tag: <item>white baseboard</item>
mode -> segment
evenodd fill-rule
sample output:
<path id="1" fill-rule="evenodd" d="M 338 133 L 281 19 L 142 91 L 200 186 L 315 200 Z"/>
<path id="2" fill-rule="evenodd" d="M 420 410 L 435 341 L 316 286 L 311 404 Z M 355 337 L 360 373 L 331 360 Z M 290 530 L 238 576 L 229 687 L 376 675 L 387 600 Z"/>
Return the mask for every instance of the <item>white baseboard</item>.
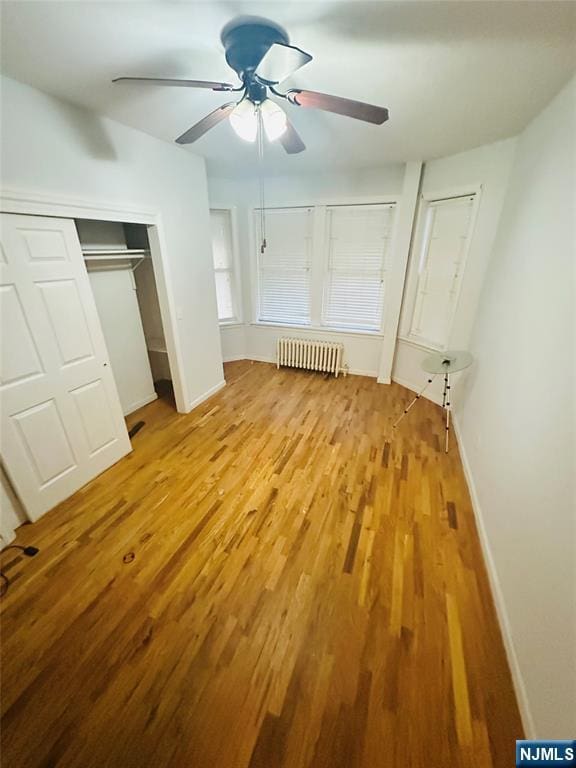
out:
<path id="1" fill-rule="evenodd" d="M 426 381 L 421 381 L 417 384 L 406 380 L 400 377 L 393 375 L 392 377 L 392 381 L 399 384 L 415 393 L 421 390 Z M 441 396 L 437 396 L 429 391 L 422 393 L 422 397 L 431 401 L 440 406 L 442 402 Z"/>
<path id="2" fill-rule="evenodd" d="M 9 545 L 16 538 L 16 534 L 15 530 L 9 529 L 11 530 L 5 529 L 0 536 L 0 550 Z"/>
<path id="3" fill-rule="evenodd" d="M 226 381 L 222 380 L 212 387 L 207 391 L 197 398 L 188 404 L 188 408 L 187 412 L 189 412 L 201 404 L 206 400 L 226 386 Z"/>
<path id="4" fill-rule="evenodd" d="M 128 409 L 124 414 L 125 416 L 129 415 L 140 408 L 152 402 L 158 398 L 156 391 L 150 395 L 142 399 L 131 404 Z"/>
<path id="5" fill-rule="evenodd" d="M 367 377 L 376 378 L 378 374 L 377 371 L 370 370 L 354 369 L 349 369 L 347 374 L 354 375 L 363 376 Z"/>
<path id="6" fill-rule="evenodd" d="M 276 364 L 276 358 L 274 357 L 250 354 L 246 354 L 245 356 L 225 359 L 224 362 L 228 362 L 233 360 L 242 359 L 250 360 L 258 362 L 263 362 L 272 364 Z M 378 373 L 375 371 L 356 369 L 350 369 L 346 372 L 351 375 L 366 376 L 376 378 Z M 345 371 L 341 370 L 339 374 L 339 377 L 343 375 Z"/>
<path id="7" fill-rule="evenodd" d="M 484 558 L 501 631 L 525 733 L 526 739 L 536 739 L 536 732 L 524 681 L 512 638 L 510 623 L 500 582 L 485 526 L 478 495 L 459 426 L 458 415 L 453 413 L 453 423 L 459 447 L 463 467 L 469 490 Z"/>
<path id="8" fill-rule="evenodd" d="M 246 355 L 233 355 L 229 356 L 223 357 L 223 363 L 238 361 L 247 359 Z"/>
<path id="9" fill-rule="evenodd" d="M 276 364 L 276 357 L 262 356 L 247 353 L 245 356 L 245 359 L 260 362 L 271 363 Z"/>

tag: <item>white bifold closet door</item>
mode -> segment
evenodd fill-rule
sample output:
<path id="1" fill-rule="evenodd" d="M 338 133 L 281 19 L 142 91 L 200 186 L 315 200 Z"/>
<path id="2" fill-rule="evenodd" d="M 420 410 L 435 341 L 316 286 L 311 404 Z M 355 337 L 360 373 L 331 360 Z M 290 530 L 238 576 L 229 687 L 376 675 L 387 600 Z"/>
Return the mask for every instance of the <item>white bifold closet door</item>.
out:
<path id="1" fill-rule="evenodd" d="M 2 332 L 0 383 L 1 428 L 0 445 L 4 465 L 30 519 L 35 520 L 129 452 L 131 448 L 75 226 L 73 220 L 6 214 L 1 214 L 0 257 Z"/>
<path id="2" fill-rule="evenodd" d="M 124 415 L 127 415 L 157 398 L 154 386 L 138 302 L 133 274 L 128 263 L 128 267 L 105 270 L 89 271 L 89 278 L 108 352 L 113 375 Z"/>

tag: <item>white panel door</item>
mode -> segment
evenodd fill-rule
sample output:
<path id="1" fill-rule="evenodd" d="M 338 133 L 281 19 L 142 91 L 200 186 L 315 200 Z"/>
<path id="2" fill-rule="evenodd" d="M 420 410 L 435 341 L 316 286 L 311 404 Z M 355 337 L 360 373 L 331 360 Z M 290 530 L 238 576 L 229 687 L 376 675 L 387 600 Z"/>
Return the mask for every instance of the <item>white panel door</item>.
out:
<path id="1" fill-rule="evenodd" d="M 35 520 L 129 452 L 131 448 L 74 222 L 66 219 L 2 214 L 0 221 L 0 300 L 1 322 L 0 380 L 1 429 L 0 444 L 3 462 L 30 518 Z"/>
<path id="2" fill-rule="evenodd" d="M 130 268 L 105 270 L 97 269 L 88 272 L 90 282 L 109 356 L 111 367 L 124 415 L 128 414 L 157 398 L 153 381 L 133 274 Z"/>

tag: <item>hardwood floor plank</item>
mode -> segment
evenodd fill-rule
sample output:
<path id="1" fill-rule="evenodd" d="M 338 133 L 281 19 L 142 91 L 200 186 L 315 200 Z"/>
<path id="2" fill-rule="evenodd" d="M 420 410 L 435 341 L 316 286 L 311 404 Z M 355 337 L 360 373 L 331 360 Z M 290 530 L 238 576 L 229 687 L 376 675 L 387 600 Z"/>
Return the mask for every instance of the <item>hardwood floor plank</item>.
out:
<path id="1" fill-rule="evenodd" d="M 391 437 L 391 423 L 412 398 L 408 390 L 361 377 L 327 378 L 306 371 L 279 370 L 268 364 L 240 361 L 226 365 L 227 387 L 188 415 L 178 415 L 163 397 L 130 416 L 129 423 L 147 422 L 134 438 L 132 453 L 36 523 L 19 528 L 17 542 L 41 548 L 35 559 L 9 558 L 11 586 L 1 603 L 2 653 L 2 763 L 12 768 L 132 766 L 219 768 L 504 768 L 522 729 L 456 442 L 447 455 L 442 451 L 444 426 L 440 408 L 422 399 Z"/>
<path id="2" fill-rule="evenodd" d="M 466 668 L 462 644 L 460 621 L 458 610 L 452 594 L 446 593 L 448 629 L 452 672 L 452 682 L 456 722 L 456 727 L 459 743 L 464 746 L 469 746 L 472 742 L 472 729 Z"/>

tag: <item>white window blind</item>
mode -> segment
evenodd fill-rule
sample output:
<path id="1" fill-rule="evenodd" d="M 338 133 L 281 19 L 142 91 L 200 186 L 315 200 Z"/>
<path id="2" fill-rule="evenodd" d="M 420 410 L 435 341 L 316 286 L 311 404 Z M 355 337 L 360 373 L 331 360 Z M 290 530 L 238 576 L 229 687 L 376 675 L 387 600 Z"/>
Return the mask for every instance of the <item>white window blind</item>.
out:
<path id="1" fill-rule="evenodd" d="M 470 232 L 474 202 L 474 195 L 435 201 L 428 203 L 425 215 L 418 268 L 416 295 L 409 335 L 413 339 L 433 348 L 444 348 L 448 343 L 452 319 L 458 297 Z"/>
<path id="2" fill-rule="evenodd" d="M 390 268 L 391 251 L 390 246 L 394 214 L 394 205 L 357 205 L 353 206 L 336 206 L 327 208 L 326 215 L 327 270 L 325 275 L 322 320 L 323 324 L 337 327 L 370 330 L 380 330 L 382 325 L 383 307 L 387 273 Z"/>
<path id="3" fill-rule="evenodd" d="M 258 302 L 259 308 L 258 319 L 262 321 L 296 324 L 310 324 L 310 275 L 312 254 L 313 212 L 311 208 L 267 209 L 265 220 L 267 246 L 262 254 L 258 247 Z M 255 231 L 258 232 L 259 222 L 259 211 L 255 211 Z"/>
<path id="4" fill-rule="evenodd" d="M 233 246 L 231 212 L 225 209 L 211 209 L 212 247 L 218 309 L 218 317 L 220 322 L 228 322 L 237 319 L 234 295 Z"/>

